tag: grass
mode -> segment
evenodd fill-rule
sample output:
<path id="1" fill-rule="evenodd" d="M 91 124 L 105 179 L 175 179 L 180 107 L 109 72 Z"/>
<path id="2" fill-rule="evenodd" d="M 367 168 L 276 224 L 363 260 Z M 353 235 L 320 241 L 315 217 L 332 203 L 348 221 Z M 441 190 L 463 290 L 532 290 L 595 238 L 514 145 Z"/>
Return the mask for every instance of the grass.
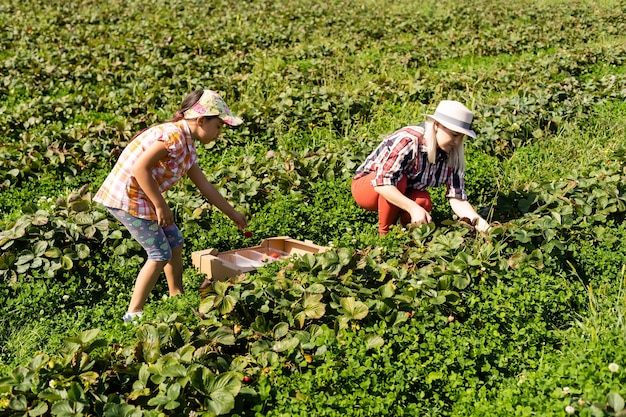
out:
<path id="1" fill-rule="evenodd" d="M 611 160 L 614 152 L 622 143 L 615 138 L 623 137 L 625 113 L 619 114 L 626 108 L 624 104 L 613 103 L 606 105 L 598 106 L 595 110 L 597 116 L 591 125 L 583 126 L 568 124 L 555 136 L 518 150 L 511 158 L 504 162 L 504 171 L 502 187 L 506 189 L 521 190 L 531 183 L 550 182 L 569 177 L 575 173 L 601 167 Z M 537 170 L 538 165 L 543 168 Z"/>

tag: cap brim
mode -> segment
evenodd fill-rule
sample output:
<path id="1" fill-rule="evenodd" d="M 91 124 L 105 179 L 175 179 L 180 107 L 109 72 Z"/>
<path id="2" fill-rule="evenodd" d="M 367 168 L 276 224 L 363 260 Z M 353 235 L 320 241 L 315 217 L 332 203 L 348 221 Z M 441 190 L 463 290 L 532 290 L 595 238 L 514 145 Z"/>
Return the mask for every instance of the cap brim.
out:
<path id="1" fill-rule="evenodd" d="M 233 115 L 222 115 L 224 116 L 219 116 L 222 121 L 226 124 L 230 126 L 235 127 L 240 125 L 243 123 L 243 119 L 240 118 Z"/>

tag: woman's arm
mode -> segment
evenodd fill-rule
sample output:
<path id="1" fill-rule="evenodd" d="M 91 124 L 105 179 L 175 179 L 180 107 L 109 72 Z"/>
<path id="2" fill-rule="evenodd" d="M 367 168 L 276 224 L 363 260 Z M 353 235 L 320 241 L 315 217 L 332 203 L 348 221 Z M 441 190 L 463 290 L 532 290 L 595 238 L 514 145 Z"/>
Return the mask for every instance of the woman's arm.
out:
<path id="1" fill-rule="evenodd" d="M 141 188 L 153 204 L 155 208 L 159 225 L 164 227 L 173 224 L 174 218 L 170 208 L 160 192 L 156 181 L 152 175 L 152 169 L 157 163 L 160 160 L 168 156 L 168 152 L 162 141 L 155 141 L 150 147 L 146 149 L 135 163 L 132 169 L 132 173 Z"/>
<path id="2" fill-rule="evenodd" d="M 456 198 L 449 198 L 450 204 L 453 211 L 459 218 L 465 217 L 471 220 L 477 219 L 475 227 L 477 230 L 483 232 L 488 230 L 490 226 L 488 222 L 483 219 L 475 210 L 472 206 L 467 200 L 463 200 Z"/>
<path id="3" fill-rule="evenodd" d="M 241 229 L 247 228 L 247 221 L 244 215 L 236 211 L 230 204 L 208 180 L 197 163 L 194 163 L 187 173 L 188 176 L 207 200 L 226 215 Z"/>
<path id="4" fill-rule="evenodd" d="M 429 223 L 433 220 L 428 212 L 414 201 L 405 196 L 395 185 L 383 185 L 374 187 L 374 190 L 377 192 L 391 204 L 396 206 L 410 214 L 412 223 Z"/>

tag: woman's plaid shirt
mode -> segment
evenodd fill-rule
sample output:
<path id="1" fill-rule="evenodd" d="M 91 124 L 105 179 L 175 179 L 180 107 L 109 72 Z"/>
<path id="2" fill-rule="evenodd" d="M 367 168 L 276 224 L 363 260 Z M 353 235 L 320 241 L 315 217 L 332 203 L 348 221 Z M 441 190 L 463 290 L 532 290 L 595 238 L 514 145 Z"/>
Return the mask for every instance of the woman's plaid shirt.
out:
<path id="1" fill-rule="evenodd" d="M 404 127 L 386 137 L 357 170 L 354 179 L 360 178 L 371 173 L 375 173 L 375 177 L 372 181 L 372 186 L 392 185 L 396 186 L 403 175 L 407 177 L 407 185 L 409 189 L 422 190 L 443 185 L 447 187 L 446 197 L 467 200 L 464 181 L 464 173 L 458 173 L 447 164 L 448 154 L 438 149 L 435 163 L 428 162 L 427 149 L 424 140 L 424 125 Z"/>

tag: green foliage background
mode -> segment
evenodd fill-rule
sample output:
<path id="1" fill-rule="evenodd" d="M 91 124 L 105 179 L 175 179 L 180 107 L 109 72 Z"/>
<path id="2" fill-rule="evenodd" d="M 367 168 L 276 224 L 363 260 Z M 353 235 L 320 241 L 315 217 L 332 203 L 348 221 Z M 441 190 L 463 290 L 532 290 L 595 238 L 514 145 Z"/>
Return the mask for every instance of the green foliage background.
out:
<path id="1" fill-rule="evenodd" d="M 8 415 L 207 415 L 268 416 L 471 415 L 624 415 L 625 371 L 624 179 L 626 107 L 626 3 L 622 1 L 340 1 L 139 1 L 133 0 L 18 2 L 0 0 L 0 413 Z M 145 255 L 127 233 L 91 198 L 133 133 L 170 118 L 187 92 L 197 88 L 217 89 L 246 123 L 200 151 L 201 164 L 208 177 L 232 203 L 248 213 L 254 237 L 248 240 L 220 213 L 207 205 L 187 180 L 167 194 L 185 238 L 185 295 L 166 300 L 164 281 L 154 289 L 141 324 L 126 326 L 120 322 Z M 375 215 L 359 209 L 350 198 L 349 182 L 354 170 L 385 133 L 421 120 L 444 98 L 461 100 L 474 110 L 478 139 L 467 143 L 467 183 L 471 202 L 498 225 L 489 236 L 477 235 L 454 222 L 441 189 L 433 192 L 435 226 L 395 231 L 378 238 Z M 253 274 L 199 289 L 204 277 L 191 266 L 191 252 L 211 247 L 224 250 L 255 245 L 264 238 L 283 235 L 331 246 L 329 253 L 273 264 Z"/>

